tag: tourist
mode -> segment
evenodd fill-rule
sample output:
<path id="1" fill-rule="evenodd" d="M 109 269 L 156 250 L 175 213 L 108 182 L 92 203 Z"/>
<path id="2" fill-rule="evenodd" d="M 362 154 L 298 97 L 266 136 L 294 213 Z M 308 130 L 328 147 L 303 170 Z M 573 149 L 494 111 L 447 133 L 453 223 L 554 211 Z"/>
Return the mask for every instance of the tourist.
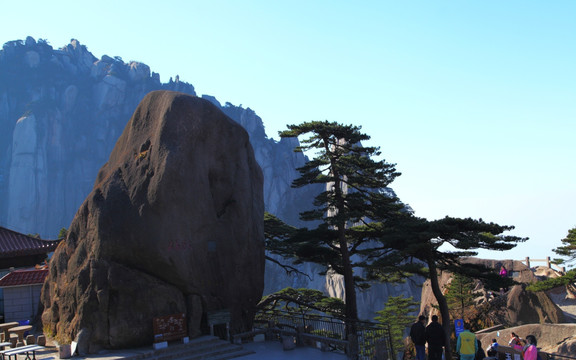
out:
<path id="1" fill-rule="evenodd" d="M 416 352 L 416 360 L 426 360 L 425 345 L 426 341 L 425 332 L 425 328 L 426 316 L 420 315 L 418 319 L 412 326 L 410 332 L 410 337 L 415 346 Z"/>
<path id="2" fill-rule="evenodd" d="M 506 276 L 507 278 L 508 272 L 505 266 L 503 265 L 502 264 L 499 275 L 505 278 Z"/>
<path id="3" fill-rule="evenodd" d="M 536 339 L 534 335 L 528 335 L 526 338 L 527 345 L 524 347 L 523 352 L 523 359 L 526 360 L 537 360 L 538 354 L 537 343 Z"/>
<path id="4" fill-rule="evenodd" d="M 476 339 L 477 344 L 476 348 L 477 350 L 475 356 L 475 360 L 483 360 L 485 357 L 486 359 L 486 354 L 483 349 L 481 341 L 478 339 Z"/>
<path id="5" fill-rule="evenodd" d="M 460 356 L 460 360 L 474 360 L 478 349 L 478 346 L 476 336 L 471 332 L 470 332 L 468 323 L 464 323 L 464 330 L 458 335 L 456 350 Z"/>
<path id="6" fill-rule="evenodd" d="M 523 342 L 516 333 L 512 332 L 510 336 L 511 336 L 511 338 L 508 344 L 511 347 L 517 350 L 522 351 L 523 348 L 522 343 Z"/>
<path id="7" fill-rule="evenodd" d="M 505 266 L 503 265 L 502 264 L 499 274 L 501 277 L 505 278 L 508 276 L 508 272 Z M 508 291 L 508 288 L 500 288 L 500 291 L 501 295 Z"/>
<path id="8" fill-rule="evenodd" d="M 487 356 L 490 357 L 496 357 L 498 352 L 498 347 L 499 345 L 496 339 L 492 339 L 492 342 L 486 350 Z"/>
<path id="9" fill-rule="evenodd" d="M 437 315 L 433 315 L 431 319 L 432 321 L 426 328 L 425 337 L 426 335 L 426 341 L 428 344 L 428 360 L 442 360 L 443 350 L 444 345 L 445 347 L 445 333 L 443 327 L 439 324 Z"/>

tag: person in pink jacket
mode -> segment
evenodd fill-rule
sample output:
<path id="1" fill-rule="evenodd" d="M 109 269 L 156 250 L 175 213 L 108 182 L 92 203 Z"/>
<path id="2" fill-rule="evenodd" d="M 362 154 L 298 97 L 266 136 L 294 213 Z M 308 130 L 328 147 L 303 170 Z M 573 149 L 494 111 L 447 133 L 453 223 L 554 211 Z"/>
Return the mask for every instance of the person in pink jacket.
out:
<path id="1" fill-rule="evenodd" d="M 526 360 L 537 360 L 538 354 L 537 343 L 536 339 L 534 335 L 528 335 L 526 338 L 527 345 L 524 347 L 523 354 L 523 359 Z"/>

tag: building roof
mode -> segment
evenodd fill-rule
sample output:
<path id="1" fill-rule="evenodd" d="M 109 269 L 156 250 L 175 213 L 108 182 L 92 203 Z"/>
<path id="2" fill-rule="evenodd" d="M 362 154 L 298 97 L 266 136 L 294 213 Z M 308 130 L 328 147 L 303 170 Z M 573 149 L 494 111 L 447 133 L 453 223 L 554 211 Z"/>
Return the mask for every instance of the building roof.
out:
<path id="1" fill-rule="evenodd" d="M 61 240 L 44 240 L 26 235 L 1 227 L 0 228 L 0 258 L 7 258 L 32 255 L 45 254 L 55 250 Z"/>
<path id="2" fill-rule="evenodd" d="M 44 268 L 38 269 L 32 268 L 34 269 L 26 269 L 16 270 L 9 273 L 0 279 L 0 288 L 6 287 L 42 284 L 46 278 L 48 274 L 48 269 Z"/>

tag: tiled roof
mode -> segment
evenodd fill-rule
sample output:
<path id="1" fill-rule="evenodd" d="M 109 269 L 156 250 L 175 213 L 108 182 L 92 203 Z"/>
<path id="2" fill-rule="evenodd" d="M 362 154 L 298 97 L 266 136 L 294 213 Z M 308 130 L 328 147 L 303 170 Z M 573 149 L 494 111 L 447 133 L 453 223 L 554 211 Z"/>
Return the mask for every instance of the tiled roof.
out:
<path id="1" fill-rule="evenodd" d="M 48 269 L 24 269 L 22 270 L 16 270 L 9 273 L 0 279 L 0 287 L 20 286 L 27 285 L 42 284 L 47 276 L 48 274 Z"/>
<path id="2" fill-rule="evenodd" d="M 0 258 L 7 258 L 21 256 L 44 254 L 55 250 L 58 244 L 62 240 L 44 240 L 29 236 L 1 227 L 0 228 Z"/>

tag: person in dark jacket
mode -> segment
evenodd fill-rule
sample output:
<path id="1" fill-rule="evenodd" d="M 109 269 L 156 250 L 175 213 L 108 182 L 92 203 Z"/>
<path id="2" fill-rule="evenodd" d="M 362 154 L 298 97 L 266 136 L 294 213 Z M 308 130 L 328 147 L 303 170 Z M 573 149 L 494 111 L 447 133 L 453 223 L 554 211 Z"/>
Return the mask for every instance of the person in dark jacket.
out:
<path id="1" fill-rule="evenodd" d="M 410 332 L 410 336 L 415 346 L 416 352 L 416 360 L 426 360 L 425 347 L 426 340 L 425 335 L 425 328 L 426 316 L 420 315 L 417 322 L 412 325 Z"/>
<path id="2" fill-rule="evenodd" d="M 478 339 L 476 340 L 477 344 L 477 352 L 476 350 L 475 360 L 483 360 L 485 357 L 486 359 L 486 352 L 485 354 L 483 347 L 482 349 L 482 344 L 480 340 Z"/>
<path id="3" fill-rule="evenodd" d="M 432 315 L 432 321 L 426 328 L 425 334 L 426 340 L 428 344 L 428 360 L 442 360 L 443 348 L 445 345 L 445 333 L 443 327 L 439 324 L 437 315 Z"/>

